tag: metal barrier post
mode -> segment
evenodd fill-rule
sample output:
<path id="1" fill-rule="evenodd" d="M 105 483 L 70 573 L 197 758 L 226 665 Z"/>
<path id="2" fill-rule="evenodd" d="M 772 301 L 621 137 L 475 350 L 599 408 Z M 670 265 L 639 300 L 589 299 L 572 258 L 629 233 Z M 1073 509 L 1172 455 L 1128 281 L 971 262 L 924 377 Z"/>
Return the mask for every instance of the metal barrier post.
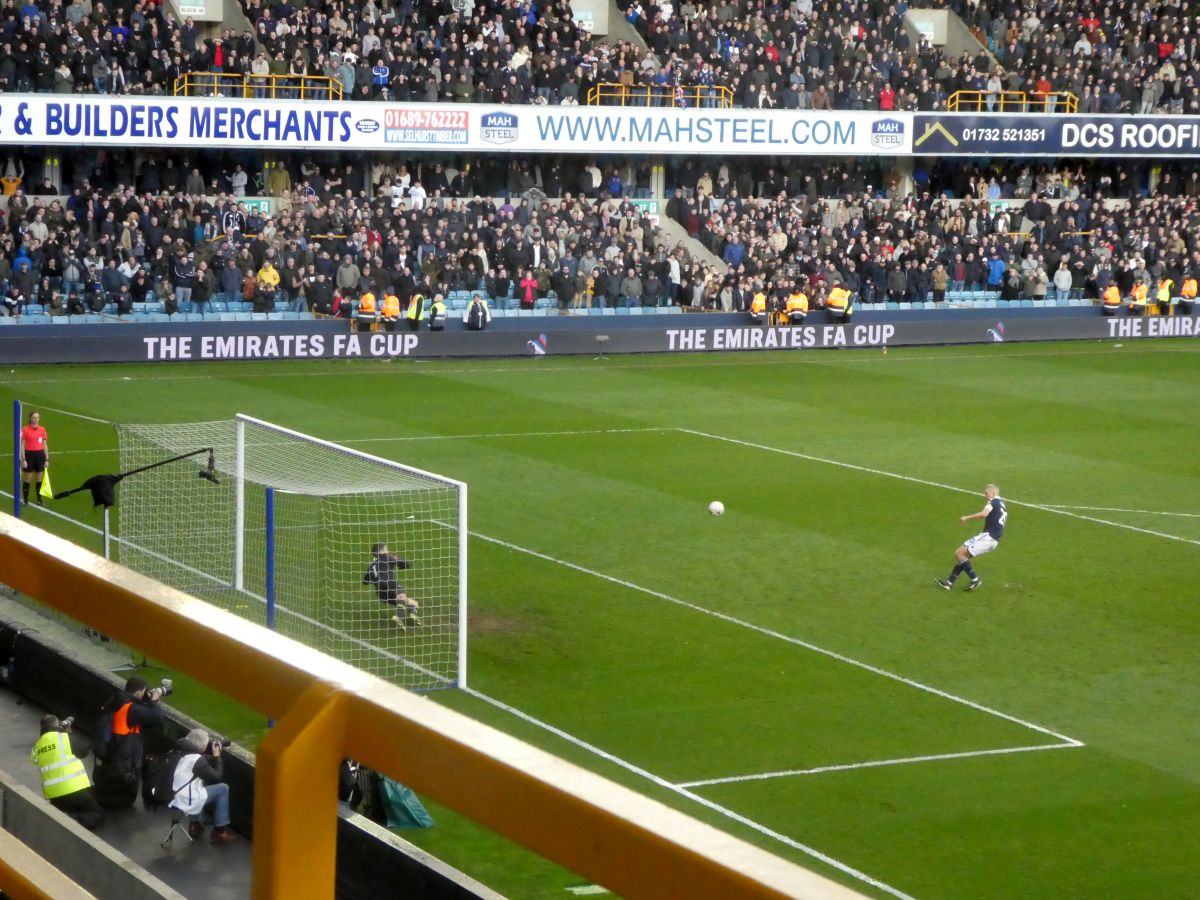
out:
<path id="1" fill-rule="evenodd" d="M 338 770 L 345 753 L 344 744 L 347 723 L 345 697 L 332 685 L 318 681 L 306 689 L 262 741 L 257 752 L 254 813 L 252 897 L 256 900 L 284 897 L 333 897 L 335 882 Z M 298 803 L 305 809 L 298 815 Z"/>

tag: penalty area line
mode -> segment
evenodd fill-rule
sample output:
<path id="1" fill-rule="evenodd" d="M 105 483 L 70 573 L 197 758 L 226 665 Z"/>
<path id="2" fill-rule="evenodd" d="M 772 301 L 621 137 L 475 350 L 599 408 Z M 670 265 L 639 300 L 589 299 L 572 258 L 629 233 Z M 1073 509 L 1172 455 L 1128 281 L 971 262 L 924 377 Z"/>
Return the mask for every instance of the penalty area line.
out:
<path id="1" fill-rule="evenodd" d="M 979 711 L 1008 721 L 1056 739 L 1066 744 L 1079 744 L 1076 740 L 1039 725 L 912 679 L 800 639 L 650 588 L 610 575 L 498 538 L 472 531 L 470 535 L 478 539 L 555 564 L 670 603 L 808 650 Z"/>
<path id="2" fill-rule="evenodd" d="M 1018 754 L 1054 750 L 1080 748 L 1086 746 L 1081 741 L 1069 742 L 928 755 L 833 765 L 812 768 L 750 774 L 677 783 L 677 787 L 690 788 L 758 781 L 797 776 L 804 776 L 836 772 L 930 762 Z"/>
<path id="3" fill-rule="evenodd" d="M 1045 504 L 1046 508 L 1052 510 L 1068 510 L 1112 512 L 1166 516 L 1190 518 L 1200 518 L 1200 513 L 1186 513 L 1156 510 L 1133 509 L 1090 506 L 1082 506 L 1062 504 Z"/>
<path id="4" fill-rule="evenodd" d="M 700 795 L 585 741 L 563 730 L 502 701 L 469 687 L 459 689 L 467 694 L 611 763 L 626 771 L 702 806 L 707 809 L 819 861 L 852 878 L 900 900 L 915 900 L 910 895 L 822 852 Z"/>
<path id="5" fill-rule="evenodd" d="M 944 483 L 880 469 L 817 456 L 801 452 L 687 428 L 678 428 L 679 432 L 750 448 L 839 467 L 846 469 L 895 479 L 970 495 L 978 495 L 982 492 Z M 1007 503 L 1099 524 L 1188 544 L 1200 546 L 1200 541 L 1156 530 L 1143 528 L 1071 511 L 1067 508 L 1046 505 L 1005 497 Z"/>

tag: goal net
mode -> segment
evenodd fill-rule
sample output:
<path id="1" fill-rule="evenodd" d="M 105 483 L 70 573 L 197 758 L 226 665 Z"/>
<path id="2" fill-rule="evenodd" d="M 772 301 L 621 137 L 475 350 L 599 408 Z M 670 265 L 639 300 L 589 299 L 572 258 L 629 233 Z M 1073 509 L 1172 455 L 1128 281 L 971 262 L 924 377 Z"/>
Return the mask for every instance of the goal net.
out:
<path id="1" fill-rule="evenodd" d="M 397 684 L 418 690 L 466 685 L 467 485 L 239 414 L 234 420 L 201 423 L 118 426 L 121 470 L 125 473 L 180 454 L 212 448 L 214 465 L 210 474 L 206 452 L 125 479 L 120 486 L 118 559 L 127 566 L 254 621 L 265 622 L 282 633 Z M 394 573 L 395 593 L 364 581 L 379 543 L 409 566 Z M 396 606 L 379 598 L 399 593 L 420 605 L 409 613 L 401 598 Z"/>

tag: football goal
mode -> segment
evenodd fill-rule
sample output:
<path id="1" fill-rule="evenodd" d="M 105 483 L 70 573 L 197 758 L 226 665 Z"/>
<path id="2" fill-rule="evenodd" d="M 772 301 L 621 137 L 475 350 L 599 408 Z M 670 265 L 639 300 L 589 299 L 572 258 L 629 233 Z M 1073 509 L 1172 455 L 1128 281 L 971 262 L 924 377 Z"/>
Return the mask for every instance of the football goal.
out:
<path id="1" fill-rule="evenodd" d="M 122 481 L 119 508 L 118 560 L 129 567 L 280 632 L 392 682 L 417 690 L 467 685 L 467 485 L 239 414 L 234 420 L 201 423 L 118 426 L 121 470 L 130 471 L 179 454 L 208 448 L 212 451 Z M 372 566 L 376 548 L 385 543 L 394 561 L 382 588 Z M 403 597 L 419 605 L 408 611 Z"/>

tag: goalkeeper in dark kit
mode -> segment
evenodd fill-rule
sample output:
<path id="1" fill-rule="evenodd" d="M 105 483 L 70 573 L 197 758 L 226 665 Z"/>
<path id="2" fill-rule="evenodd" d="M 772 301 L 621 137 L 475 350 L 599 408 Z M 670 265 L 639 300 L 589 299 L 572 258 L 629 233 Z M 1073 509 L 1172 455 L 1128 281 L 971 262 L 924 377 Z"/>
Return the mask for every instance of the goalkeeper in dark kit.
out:
<path id="1" fill-rule="evenodd" d="M 386 543 L 380 542 L 372 546 L 372 561 L 362 579 L 362 584 L 375 586 L 379 601 L 397 608 L 403 606 L 403 619 L 398 608 L 391 621 L 404 630 L 406 626 L 419 626 L 421 622 L 417 614 L 419 603 L 406 595 L 404 587 L 398 579 L 397 571 L 411 568 L 411 563 L 390 552 Z"/>

